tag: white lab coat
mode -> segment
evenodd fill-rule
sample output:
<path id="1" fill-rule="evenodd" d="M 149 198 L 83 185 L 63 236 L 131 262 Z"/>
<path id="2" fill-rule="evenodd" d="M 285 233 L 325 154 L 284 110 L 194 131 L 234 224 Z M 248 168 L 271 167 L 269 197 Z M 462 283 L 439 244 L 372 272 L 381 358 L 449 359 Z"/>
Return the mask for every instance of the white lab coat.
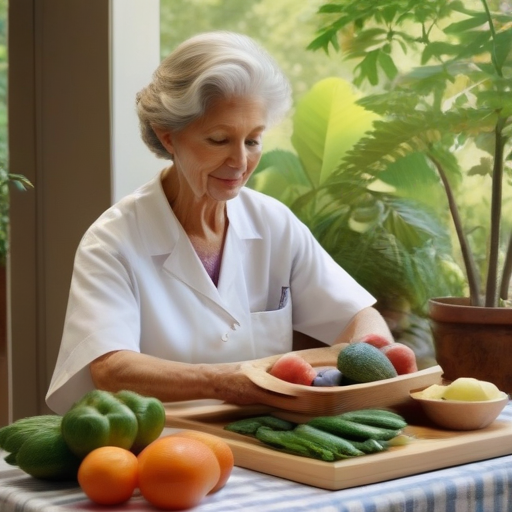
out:
<path id="1" fill-rule="evenodd" d="M 78 399 L 93 387 L 88 366 L 94 359 L 110 351 L 126 349 L 186 363 L 210 363 L 246 360 L 287 352 L 292 349 L 292 331 L 297 330 L 331 345 L 357 311 L 373 304 L 375 300 L 335 263 L 316 241 L 307 228 L 281 202 L 247 188 L 227 203 L 228 226 L 218 285 L 214 285 L 169 205 L 161 185 L 160 175 L 148 183 L 107 210 L 87 231 L 77 250 L 60 352 L 47 396 L 47 405 L 58 413 L 63 413 Z"/>

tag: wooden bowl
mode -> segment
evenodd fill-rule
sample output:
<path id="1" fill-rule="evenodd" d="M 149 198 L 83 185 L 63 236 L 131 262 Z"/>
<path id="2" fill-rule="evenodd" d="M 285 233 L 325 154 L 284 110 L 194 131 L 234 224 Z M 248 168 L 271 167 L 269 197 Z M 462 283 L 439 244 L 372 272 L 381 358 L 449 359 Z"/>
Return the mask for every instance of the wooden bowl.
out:
<path id="1" fill-rule="evenodd" d="M 411 398 L 419 402 L 423 410 L 430 420 L 439 426 L 451 430 L 459 430 L 461 431 L 482 429 L 490 425 L 499 415 L 509 400 L 509 396 L 503 392 L 501 397 L 493 400 L 483 401 L 463 401 L 421 398 L 421 390 L 416 390 L 410 393 Z"/>
<path id="2" fill-rule="evenodd" d="M 289 383 L 272 376 L 269 372 L 273 365 L 281 356 L 278 355 L 247 362 L 243 366 L 243 371 L 250 380 L 264 391 L 259 402 L 277 409 L 299 413 L 310 416 L 333 415 L 356 409 L 399 406 L 409 401 L 409 393 L 413 390 L 441 382 L 442 368 L 436 366 L 405 375 L 401 375 L 393 378 L 368 383 L 345 386 L 319 387 L 302 385 Z M 330 347 L 303 350 L 295 352 L 314 367 L 335 366 L 338 354 L 344 345 L 335 345 Z"/>

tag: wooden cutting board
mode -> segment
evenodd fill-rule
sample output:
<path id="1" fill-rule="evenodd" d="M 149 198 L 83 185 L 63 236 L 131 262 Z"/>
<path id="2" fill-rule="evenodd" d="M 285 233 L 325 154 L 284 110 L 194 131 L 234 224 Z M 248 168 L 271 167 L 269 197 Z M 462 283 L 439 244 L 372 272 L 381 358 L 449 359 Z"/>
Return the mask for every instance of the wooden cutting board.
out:
<path id="1" fill-rule="evenodd" d="M 392 448 L 388 451 L 330 463 L 283 453 L 266 447 L 257 440 L 224 430 L 226 424 L 240 418 L 270 413 L 285 417 L 290 414 L 267 406 L 238 406 L 212 401 L 199 401 L 166 405 L 168 428 L 191 429 L 207 432 L 224 438 L 232 448 L 237 466 L 246 468 L 329 490 L 336 490 L 380 482 L 392 479 L 504 455 L 512 454 L 512 422 L 497 420 L 487 428 L 478 431 L 460 432 L 439 429 L 429 423 L 415 403 L 411 402 L 403 405 L 399 411 L 410 423 L 405 432 L 416 439 L 406 446 Z"/>

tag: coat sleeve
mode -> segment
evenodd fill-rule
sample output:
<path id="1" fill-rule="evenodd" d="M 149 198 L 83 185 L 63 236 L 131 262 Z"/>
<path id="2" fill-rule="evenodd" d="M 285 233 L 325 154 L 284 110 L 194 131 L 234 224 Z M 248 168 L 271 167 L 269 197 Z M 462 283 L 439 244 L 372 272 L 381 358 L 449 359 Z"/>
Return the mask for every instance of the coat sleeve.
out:
<path id="1" fill-rule="evenodd" d="M 110 250 L 92 234 L 88 232 L 82 241 L 76 253 L 62 340 L 55 369 L 46 398 L 49 407 L 59 413 L 63 413 L 80 397 L 94 387 L 91 378 L 88 365 L 96 358 L 111 351 L 123 349 L 139 351 L 140 327 L 140 310 L 136 285 L 129 268 L 122 256 Z"/>
<path id="2" fill-rule="evenodd" d="M 294 249 L 291 277 L 291 290 L 293 306 L 293 322 L 294 330 L 304 333 L 328 344 L 332 344 L 348 324 L 355 314 L 367 307 L 371 306 L 376 302 L 374 297 L 360 285 L 324 250 L 305 225 L 296 218 L 293 224 L 292 245 Z"/>

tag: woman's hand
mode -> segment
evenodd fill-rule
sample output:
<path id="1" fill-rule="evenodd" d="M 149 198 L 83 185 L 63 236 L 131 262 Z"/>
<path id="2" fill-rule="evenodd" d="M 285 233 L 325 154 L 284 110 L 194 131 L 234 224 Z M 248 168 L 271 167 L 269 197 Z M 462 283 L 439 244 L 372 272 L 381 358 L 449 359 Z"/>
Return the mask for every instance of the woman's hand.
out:
<path id="1" fill-rule="evenodd" d="M 243 363 L 224 363 L 222 364 L 211 365 L 208 369 L 212 386 L 213 395 L 209 398 L 218 398 L 230 403 L 241 405 L 245 405 L 265 403 L 265 396 L 269 393 L 252 382 L 247 376 L 242 369 Z"/>

